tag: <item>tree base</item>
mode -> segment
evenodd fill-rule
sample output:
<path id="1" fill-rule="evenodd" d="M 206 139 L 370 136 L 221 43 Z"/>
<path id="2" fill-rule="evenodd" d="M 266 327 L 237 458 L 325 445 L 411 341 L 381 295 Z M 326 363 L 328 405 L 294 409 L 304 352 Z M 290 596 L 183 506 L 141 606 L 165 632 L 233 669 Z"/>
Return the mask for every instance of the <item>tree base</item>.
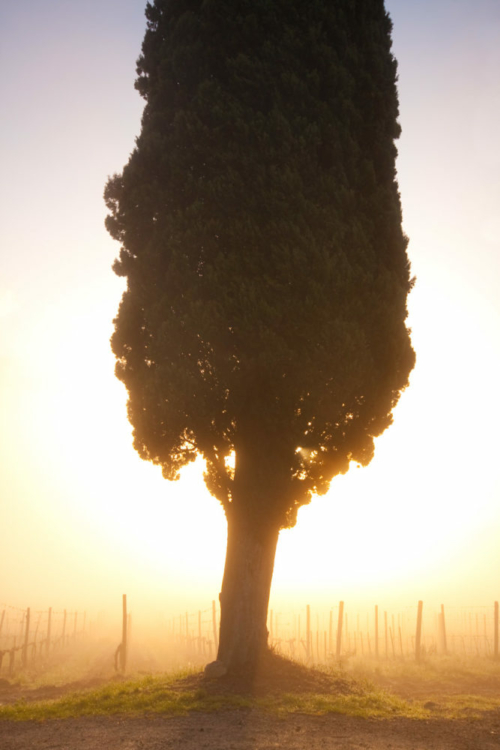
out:
<path id="1" fill-rule="evenodd" d="M 218 676 L 210 674 L 210 670 L 189 676 L 178 683 L 188 690 L 200 688 L 215 694 L 259 695 L 273 695 L 285 693 L 349 694 L 355 691 L 355 686 L 352 680 L 338 674 L 325 672 L 318 669 L 308 667 L 267 650 L 260 658 L 253 669 L 234 670 Z M 219 663 L 214 661 L 208 667 Z"/>

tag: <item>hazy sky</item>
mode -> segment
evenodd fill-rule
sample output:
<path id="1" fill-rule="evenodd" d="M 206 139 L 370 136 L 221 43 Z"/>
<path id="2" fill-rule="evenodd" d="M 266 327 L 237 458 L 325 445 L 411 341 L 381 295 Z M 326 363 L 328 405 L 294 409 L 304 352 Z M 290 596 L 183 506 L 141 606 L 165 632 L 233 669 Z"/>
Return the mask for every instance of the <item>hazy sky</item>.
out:
<path id="1" fill-rule="evenodd" d="M 199 465 L 172 486 L 161 479 L 159 470 L 141 461 L 132 449 L 123 388 L 114 378 L 109 339 L 123 284 L 110 270 L 119 248 L 104 231 L 103 188 L 108 175 L 123 168 L 138 133 L 143 102 L 134 89 L 135 65 L 146 25 L 140 0 L 18 0 L 0 9 L 1 128 L 0 265 L 0 604 L 77 607 L 119 601 L 122 593 L 151 599 L 161 609 L 187 604 L 203 607 L 218 595 L 224 555 L 225 527 L 222 511 L 204 488 Z M 394 50 L 399 62 L 401 121 L 398 170 L 409 249 L 417 284 L 409 302 L 417 364 L 391 429 L 379 440 L 373 464 L 334 481 L 330 494 L 300 511 L 298 527 L 281 535 L 273 595 L 371 601 L 396 600 L 406 605 L 422 600 L 487 604 L 500 597 L 500 485 L 498 465 L 500 406 L 500 89 L 500 2 L 491 0 L 387 0 L 394 23 Z"/>

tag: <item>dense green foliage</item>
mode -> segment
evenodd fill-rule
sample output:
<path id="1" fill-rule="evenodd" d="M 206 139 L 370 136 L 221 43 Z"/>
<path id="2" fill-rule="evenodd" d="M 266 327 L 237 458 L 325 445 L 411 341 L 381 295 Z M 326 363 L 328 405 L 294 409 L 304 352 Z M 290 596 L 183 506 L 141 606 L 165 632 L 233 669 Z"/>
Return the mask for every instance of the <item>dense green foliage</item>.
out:
<path id="1" fill-rule="evenodd" d="M 227 510 L 238 505 L 280 527 L 294 524 L 297 509 L 315 492 L 324 493 L 334 475 L 346 472 L 351 461 L 367 464 L 373 456 L 373 441 L 392 421 L 391 413 L 414 365 L 414 355 L 405 324 L 407 295 L 411 285 L 395 167 L 398 110 L 395 61 L 391 53 L 391 23 L 380 0 L 155 0 L 146 10 L 148 26 L 138 64 L 137 88 L 146 101 L 140 137 L 122 174 L 110 178 L 105 193 L 108 231 L 123 245 L 114 270 L 129 281 L 116 320 L 112 344 L 117 360 L 117 374 L 129 391 L 129 414 L 139 455 L 161 465 L 166 479 L 176 478 L 178 469 L 201 453 L 207 461 L 207 485 Z M 225 460 L 235 451 L 236 470 Z"/>

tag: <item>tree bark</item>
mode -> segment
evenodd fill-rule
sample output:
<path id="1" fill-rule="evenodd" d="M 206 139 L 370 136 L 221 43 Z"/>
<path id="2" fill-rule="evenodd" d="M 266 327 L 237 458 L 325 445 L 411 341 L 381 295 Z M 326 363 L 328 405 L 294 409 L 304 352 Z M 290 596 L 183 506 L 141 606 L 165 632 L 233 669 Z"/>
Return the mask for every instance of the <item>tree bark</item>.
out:
<path id="1" fill-rule="evenodd" d="M 220 597 L 221 611 L 219 646 L 217 658 L 231 672 L 255 667 L 261 655 L 267 650 L 268 645 L 267 616 L 276 549 L 279 533 L 279 528 L 249 522 L 248 517 L 238 517 L 234 514 L 228 514 L 228 536 L 225 566 Z"/>

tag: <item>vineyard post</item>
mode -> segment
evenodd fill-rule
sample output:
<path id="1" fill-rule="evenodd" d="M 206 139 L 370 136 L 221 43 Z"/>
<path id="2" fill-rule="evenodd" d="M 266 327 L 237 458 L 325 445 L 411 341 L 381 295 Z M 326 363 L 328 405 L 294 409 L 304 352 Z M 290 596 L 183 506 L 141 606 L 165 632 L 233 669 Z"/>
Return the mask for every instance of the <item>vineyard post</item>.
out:
<path id="1" fill-rule="evenodd" d="M 417 662 L 420 662 L 421 654 L 421 641 L 422 625 L 422 621 L 423 601 L 418 601 L 417 624 L 416 628 L 415 649 L 415 657 Z"/>
<path id="2" fill-rule="evenodd" d="M 270 612 L 269 623 L 269 642 L 271 647 L 272 647 L 273 641 L 273 611 L 271 608 Z"/>
<path id="3" fill-rule="evenodd" d="M 336 650 L 336 658 L 340 659 L 341 652 L 342 638 L 343 619 L 344 611 L 344 602 L 340 600 L 339 604 L 338 621 L 337 631 Z"/>
<path id="4" fill-rule="evenodd" d="M 2 631 L 5 617 L 6 610 L 4 609 L 2 612 L 1 618 L 0 621 L 0 636 Z"/>
<path id="5" fill-rule="evenodd" d="M 443 652 L 446 656 L 447 652 L 447 645 L 446 628 L 445 613 L 444 606 L 445 605 L 441 604 L 441 632 Z"/>
<path id="6" fill-rule="evenodd" d="M 47 620 L 47 646 L 45 650 L 45 654 L 49 655 L 50 645 L 50 638 L 52 631 L 52 607 L 49 607 L 49 612 Z M 41 649 L 42 648 L 40 644 L 40 651 Z"/>
<path id="7" fill-rule="evenodd" d="M 306 605 L 306 650 L 307 660 L 309 661 L 311 654 L 311 641 L 310 618 L 310 605 Z"/>
<path id="8" fill-rule="evenodd" d="M 61 638 L 63 648 L 65 645 L 65 638 L 66 628 L 67 612 L 65 608 L 64 612 L 63 621 L 62 634 L 62 638 Z"/>
<path id="9" fill-rule="evenodd" d="M 127 598 L 126 594 L 123 594 L 122 599 L 122 641 L 120 653 L 120 664 L 122 673 L 124 673 L 126 668 L 127 658 L 127 634 L 128 636 L 127 629 L 128 622 L 127 613 Z"/>
<path id="10" fill-rule="evenodd" d="M 76 640 L 77 628 L 77 622 L 78 614 L 77 610 L 74 614 L 74 626 L 73 639 Z"/>
<path id="11" fill-rule="evenodd" d="M 387 660 L 389 655 L 388 646 L 388 622 L 387 613 L 388 612 L 384 611 L 384 622 L 385 644 L 385 657 Z"/>
<path id="12" fill-rule="evenodd" d="M 217 628 L 216 605 L 215 600 L 213 600 L 212 603 L 212 619 L 213 629 L 214 643 L 215 653 L 217 653 L 218 649 L 218 641 Z"/>
<path id="13" fill-rule="evenodd" d="M 328 642 L 329 646 L 329 652 L 332 653 L 333 649 L 333 612 L 334 611 L 330 610 L 329 617 L 329 638 Z"/>
<path id="14" fill-rule="evenodd" d="M 375 605 L 375 656 L 378 660 L 379 656 L 379 642 L 378 621 L 378 605 Z"/>
<path id="15" fill-rule="evenodd" d="M 14 644 L 12 648 L 9 653 L 9 676 L 12 676 L 14 672 L 14 667 L 16 648 L 16 637 L 14 640 Z"/>
<path id="16" fill-rule="evenodd" d="M 28 647 L 29 638 L 30 618 L 30 608 L 28 607 L 26 611 L 26 618 L 25 633 L 23 650 L 22 655 L 22 665 L 25 669 L 27 665 Z"/>
<path id="17" fill-rule="evenodd" d="M 39 627 L 42 615 L 42 612 L 39 612 L 38 615 L 37 622 L 35 627 L 35 631 L 33 636 L 32 649 L 32 658 L 36 657 L 37 645 L 37 640 Z M 40 655 L 42 652 L 42 647 L 44 642 L 41 638 L 40 647 Z"/>
<path id="18" fill-rule="evenodd" d="M 198 611 L 198 651 L 200 655 L 202 652 L 202 616 L 201 611 Z"/>
<path id="19" fill-rule="evenodd" d="M 494 607 L 494 658 L 497 659 L 499 658 L 499 602 L 495 600 Z"/>

